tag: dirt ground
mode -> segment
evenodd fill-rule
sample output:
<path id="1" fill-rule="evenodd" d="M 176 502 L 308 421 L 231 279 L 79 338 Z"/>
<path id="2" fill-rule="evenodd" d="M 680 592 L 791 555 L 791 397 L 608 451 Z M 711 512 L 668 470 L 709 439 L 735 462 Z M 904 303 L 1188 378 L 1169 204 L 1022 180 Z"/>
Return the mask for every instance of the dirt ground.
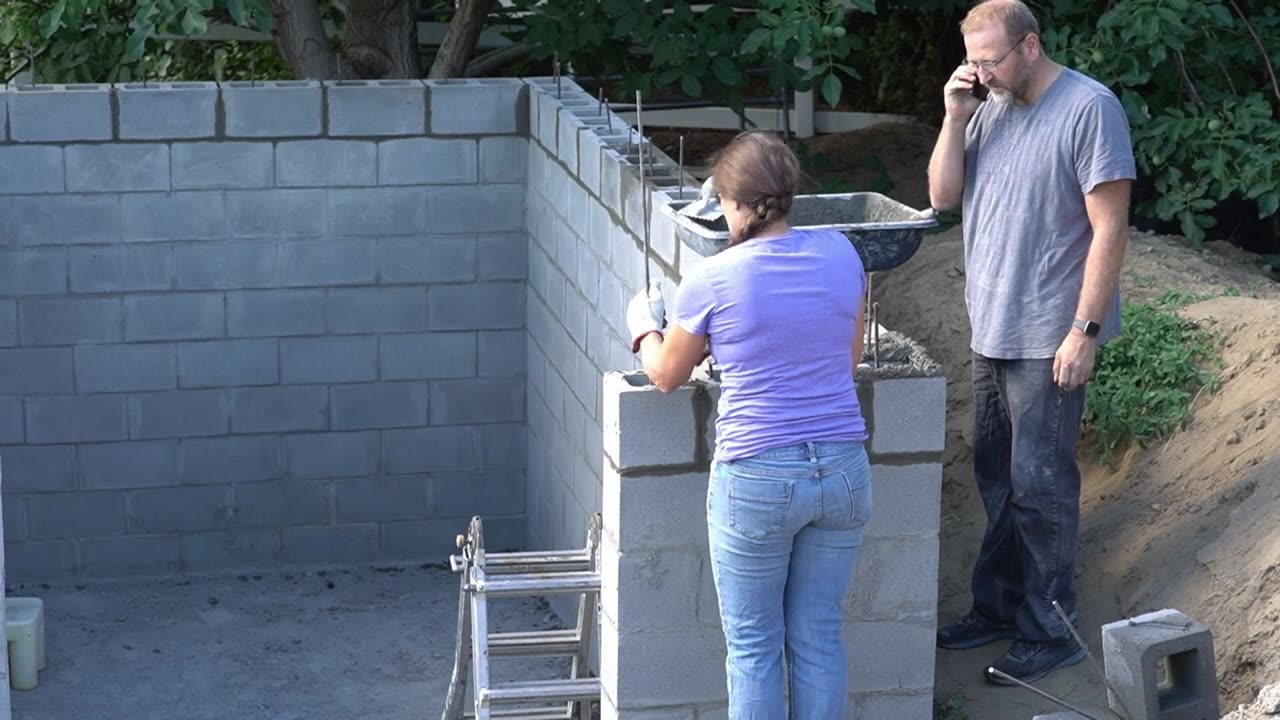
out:
<path id="1" fill-rule="evenodd" d="M 214 577 L 10 589 L 12 594 L 38 594 L 45 602 L 48 665 L 36 690 L 11 692 L 15 720 L 349 720 L 356 718 L 412 720 L 439 716 L 452 669 L 458 590 L 457 576 L 442 567 L 428 566 L 414 569 Z M 548 607 L 538 602 L 512 599 L 496 601 L 489 614 L 499 631 L 557 627 Z M 495 680 L 563 678 L 569 672 L 561 660 L 503 660 L 494 663 Z"/>

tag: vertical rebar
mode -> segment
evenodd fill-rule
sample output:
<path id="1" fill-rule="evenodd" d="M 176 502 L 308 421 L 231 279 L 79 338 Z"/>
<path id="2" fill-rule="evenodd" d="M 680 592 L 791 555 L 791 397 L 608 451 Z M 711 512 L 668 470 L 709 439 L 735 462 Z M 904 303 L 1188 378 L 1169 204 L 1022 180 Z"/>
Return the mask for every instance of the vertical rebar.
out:
<path id="1" fill-rule="evenodd" d="M 612 131 L 612 114 L 611 105 L 608 99 L 606 97 L 604 100 L 605 113 L 607 124 L 608 132 L 611 133 Z"/>
<path id="2" fill-rule="evenodd" d="M 558 52 L 554 53 L 553 66 L 553 72 L 555 80 L 557 99 L 561 99 L 561 73 L 560 62 Z"/>
<path id="3" fill-rule="evenodd" d="M 25 46 L 28 62 L 28 71 L 30 75 L 29 89 L 34 89 L 36 82 L 35 54 L 28 42 Z"/>
<path id="4" fill-rule="evenodd" d="M 251 87 L 256 87 L 256 63 L 254 54 L 251 52 L 249 56 L 250 69 L 251 81 Z"/>
<path id="5" fill-rule="evenodd" d="M 645 259 L 645 292 L 647 297 L 650 285 L 650 239 L 648 191 L 646 184 L 645 154 L 646 139 L 644 135 L 641 111 L 641 92 L 637 90 L 635 107 L 636 115 L 637 131 L 639 135 L 638 144 L 638 149 L 640 168 L 640 191 L 642 195 L 643 235 Z"/>
<path id="6" fill-rule="evenodd" d="M 604 111 L 604 89 L 605 88 L 601 87 L 598 92 L 598 115 L 603 115 Z"/>

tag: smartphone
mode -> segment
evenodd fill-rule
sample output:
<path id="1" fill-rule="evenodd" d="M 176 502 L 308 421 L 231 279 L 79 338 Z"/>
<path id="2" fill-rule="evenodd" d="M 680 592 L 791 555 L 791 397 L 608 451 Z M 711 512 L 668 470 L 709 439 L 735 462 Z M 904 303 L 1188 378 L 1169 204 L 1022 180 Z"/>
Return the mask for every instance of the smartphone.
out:
<path id="1" fill-rule="evenodd" d="M 985 101 L 989 95 L 989 88 L 983 84 L 980 80 L 975 77 L 971 89 L 971 95 L 981 101 Z"/>

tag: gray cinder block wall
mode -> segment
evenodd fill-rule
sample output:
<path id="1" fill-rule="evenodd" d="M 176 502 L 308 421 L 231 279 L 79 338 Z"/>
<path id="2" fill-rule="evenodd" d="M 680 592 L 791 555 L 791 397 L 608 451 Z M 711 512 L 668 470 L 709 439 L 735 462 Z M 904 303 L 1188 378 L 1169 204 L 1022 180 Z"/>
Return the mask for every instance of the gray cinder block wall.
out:
<path id="1" fill-rule="evenodd" d="M 141 86 L 11 86 L 0 92 L 0 439 L 4 467 L 3 516 L 10 581 L 444 559 L 470 514 L 483 514 L 492 545 L 514 547 L 525 540 L 525 191 L 528 90 L 521 80 L 414 81 L 371 82 L 193 83 Z"/>

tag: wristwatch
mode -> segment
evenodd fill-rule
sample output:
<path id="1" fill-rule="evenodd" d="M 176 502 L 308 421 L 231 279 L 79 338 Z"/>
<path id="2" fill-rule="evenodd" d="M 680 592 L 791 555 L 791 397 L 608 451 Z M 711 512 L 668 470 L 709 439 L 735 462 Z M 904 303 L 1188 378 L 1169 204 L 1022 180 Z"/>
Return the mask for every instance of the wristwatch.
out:
<path id="1" fill-rule="evenodd" d="M 1072 323 L 1073 328 L 1081 331 L 1087 338 L 1093 338 L 1097 336 L 1100 330 L 1100 325 L 1096 322 L 1089 320 L 1085 320 L 1077 318 Z"/>

